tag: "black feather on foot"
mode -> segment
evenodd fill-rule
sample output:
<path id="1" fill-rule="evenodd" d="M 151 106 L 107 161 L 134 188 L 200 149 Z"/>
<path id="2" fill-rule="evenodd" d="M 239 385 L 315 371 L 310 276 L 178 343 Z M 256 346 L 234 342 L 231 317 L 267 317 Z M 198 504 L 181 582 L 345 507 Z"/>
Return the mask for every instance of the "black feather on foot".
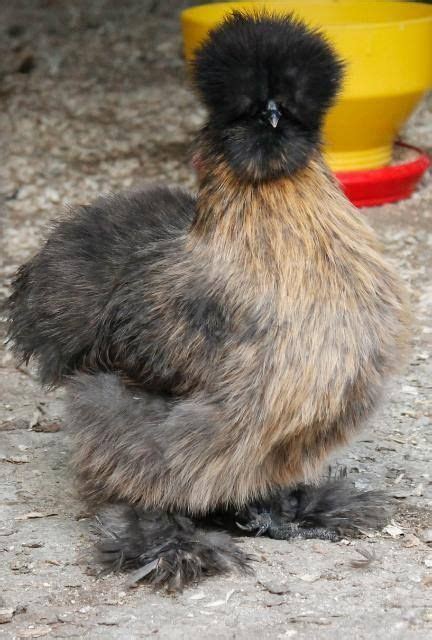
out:
<path id="1" fill-rule="evenodd" d="M 245 573 L 251 573 L 249 563 L 253 558 L 242 552 L 234 541 L 224 532 L 207 531 L 197 526 L 191 518 L 159 511 L 148 511 L 123 505 L 112 505 L 101 511 L 97 517 L 97 529 L 100 539 L 97 544 L 98 558 L 108 569 L 116 571 L 125 570 L 131 572 L 127 585 L 132 586 L 143 580 L 157 589 L 164 589 L 170 592 L 179 592 L 186 586 L 210 575 L 220 574 L 235 570 Z"/>
<path id="2" fill-rule="evenodd" d="M 267 501 L 253 503 L 235 514 L 235 523 L 241 530 L 258 535 L 266 535 L 275 539 L 312 538 L 336 541 L 344 535 L 358 533 L 365 529 L 380 529 L 389 521 L 391 513 L 389 497 L 379 491 L 359 491 L 343 476 L 336 478 L 329 477 L 322 485 L 300 485 L 294 488 L 277 490 Z"/>

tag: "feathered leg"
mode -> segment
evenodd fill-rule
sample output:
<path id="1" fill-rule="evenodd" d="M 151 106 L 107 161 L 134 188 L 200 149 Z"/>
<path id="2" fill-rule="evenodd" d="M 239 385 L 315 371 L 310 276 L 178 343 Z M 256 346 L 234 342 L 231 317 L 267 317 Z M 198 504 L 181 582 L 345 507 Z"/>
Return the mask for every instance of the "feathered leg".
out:
<path id="1" fill-rule="evenodd" d="M 76 441 L 74 463 L 81 493 L 89 504 L 100 509 L 97 517 L 98 557 L 109 569 L 133 571 L 130 582 L 145 581 L 155 587 L 174 592 L 208 575 L 220 574 L 236 569 L 243 572 L 247 571 L 249 559 L 227 533 L 207 530 L 203 522 L 185 515 L 190 509 L 178 506 L 187 496 L 180 483 L 180 472 L 172 479 L 169 452 L 171 430 L 165 426 L 177 407 L 172 397 L 148 393 L 136 387 L 127 387 L 118 376 L 110 374 L 77 374 L 68 384 L 68 409 L 69 427 L 75 434 Z M 179 422 L 174 432 L 174 451 L 183 424 Z M 193 439 L 191 438 L 190 458 L 189 467 L 193 464 Z M 174 496 L 170 506 L 165 503 L 169 496 Z M 202 429 L 207 427 L 202 420 Z"/>
<path id="2" fill-rule="evenodd" d="M 328 540 L 337 540 L 346 534 L 354 534 L 364 529 L 380 529 L 388 522 L 391 511 L 388 497 L 381 491 L 369 491 L 363 492 L 356 490 L 344 475 L 338 478 L 330 477 L 320 485 L 302 485 L 292 488 L 282 489 L 275 492 L 266 501 L 256 502 L 237 512 L 234 517 L 236 525 L 239 529 L 257 535 L 267 535 L 274 539 L 313 538 Z"/>
<path id="3" fill-rule="evenodd" d="M 221 460 L 232 465 L 233 456 L 213 457 L 212 443 L 217 442 L 218 416 L 208 412 L 205 402 L 179 402 L 173 397 L 149 393 L 139 388 L 127 386 L 117 375 L 100 373 L 96 375 L 78 374 L 68 383 L 68 407 L 69 425 L 76 435 L 75 467 L 83 497 L 98 506 L 109 505 L 99 515 L 100 557 L 111 568 L 134 570 L 132 581 L 145 580 L 156 586 L 174 591 L 206 575 L 225 572 L 234 568 L 246 571 L 248 559 L 225 533 L 209 531 L 208 525 L 217 523 L 216 514 L 207 515 L 212 506 L 229 502 L 217 499 L 221 486 L 231 497 L 236 476 L 226 471 L 227 466 L 219 466 Z M 386 516 L 383 495 L 373 492 L 357 492 L 345 478 L 330 479 L 320 486 L 301 486 L 272 492 L 265 501 L 256 502 L 238 511 L 233 510 L 220 514 L 223 528 L 230 524 L 236 530 L 283 539 L 302 538 L 338 539 L 343 532 L 381 524 Z"/>
<path id="4" fill-rule="evenodd" d="M 105 507 L 97 516 L 97 532 L 100 538 L 97 544 L 98 558 L 108 569 L 131 571 L 128 583 L 130 587 L 142 580 L 156 588 L 162 588 L 172 592 L 182 591 L 183 587 L 207 576 L 225 573 L 234 570 L 246 573 L 250 571 L 249 564 L 251 558 L 242 552 L 227 533 L 203 530 L 191 518 L 176 514 L 170 514 L 157 510 L 149 511 L 120 504 Z"/>

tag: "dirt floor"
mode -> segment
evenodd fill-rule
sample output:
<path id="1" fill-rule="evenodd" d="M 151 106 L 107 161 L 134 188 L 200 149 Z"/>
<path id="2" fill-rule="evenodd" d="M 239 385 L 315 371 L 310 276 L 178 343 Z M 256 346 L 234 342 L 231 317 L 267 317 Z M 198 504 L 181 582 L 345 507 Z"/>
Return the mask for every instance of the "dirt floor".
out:
<path id="1" fill-rule="evenodd" d="M 399 507 L 392 525 L 383 532 L 340 543 L 308 541 L 287 542 L 245 538 L 241 545 L 256 556 L 255 576 L 211 579 L 175 598 L 154 594 L 145 587 L 127 590 L 124 576 L 97 577 L 88 556 L 91 545 L 90 521 L 71 484 L 68 441 L 62 421 L 61 392 L 42 392 L 31 370 L 17 369 L 9 352 L 0 351 L 0 483 L 0 638 L 52 638 L 129 639 L 149 637 L 176 639 L 282 639 L 379 638 L 424 639 L 432 637 L 432 328 L 431 323 L 432 175 L 427 176 L 410 201 L 363 211 L 411 288 L 417 324 L 410 363 L 389 394 L 387 402 L 356 443 L 333 460 L 347 466 L 358 487 L 385 487 Z M 188 87 L 183 65 L 178 20 L 179 2 L 112 1 L 66 2 L 19 0 L 1 3 L 0 30 L 0 120 L 2 148 L 1 185 L 3 232 L 0 296 L 5 298 L 14 269 L 36 251 L 50 221 L 68 204 L 86 203 L 101 192 L 120 190 L 149 180 L 195 187 L 188 149 L 203 115 Z M 405 133 L 406 139 L 432 149 L 432 106 L 424 103 Z"/>

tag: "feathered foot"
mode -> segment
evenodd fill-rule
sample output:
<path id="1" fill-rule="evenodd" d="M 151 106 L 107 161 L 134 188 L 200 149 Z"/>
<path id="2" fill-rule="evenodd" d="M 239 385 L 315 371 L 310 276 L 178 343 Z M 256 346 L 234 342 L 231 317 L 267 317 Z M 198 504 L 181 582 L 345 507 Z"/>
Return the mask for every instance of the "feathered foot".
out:
<path id="1" fill-rule="evenodd" d="M 235 522 L 239 529 L 258 535 L 266 535 L 274 539 L 311 538 L 336 541 L 344 535 L 355 534 L 364 529 L 380 529 L 387 523 L 390 517 L 389 499 L 383 492 L 375 491 L 361 492 L 355 489 L 345 477 L 330 478 L 320 486 L 302 485 L 294 488 L 278 490 L 266 501 L 253 503 L 235 514 Z"/>
<path id="2" fill-rule="evenodd" d="M 290 540 L 295 538 L 300 539 L 317 539 L 335 541 L 339 540 L 341 536 L 336 531 L 322 527 L 305 527 L 296 522 L 284 522 L 282 518 L 275 518 L 274 514 L 270 509 L 260 510 L 256 505 L 248 510 L 247 514 L 241 511 L 240 517 L 244 520 L 244 525 L 240 521 L 236 521 L 237 527 L 243 531 L 258 536 L 266 535 L 271 538 L 276 539 Z"/>
<path id="3" fill-rule="evenodd" d="M 241 551 L 227 533 L 207 531 L 196 526 L 192 519 L 184 516 L 157 511 L 148 511 L 123 505 L 114 505 L 105 508 L 97 517 L 97 532 L 100 537 L 97 547 L 99 560 L 111 570 L 126 570 L 131 572 L 128 582 L 129 586 L 133 586 L 142 580 L 156 588 L 172 592 L 181 591 L 185 586 L 198 581 L 206 576 L 225 573 L 234 570 L 248 574 L 251 570 L 248 563 L 253 559 Z"/>

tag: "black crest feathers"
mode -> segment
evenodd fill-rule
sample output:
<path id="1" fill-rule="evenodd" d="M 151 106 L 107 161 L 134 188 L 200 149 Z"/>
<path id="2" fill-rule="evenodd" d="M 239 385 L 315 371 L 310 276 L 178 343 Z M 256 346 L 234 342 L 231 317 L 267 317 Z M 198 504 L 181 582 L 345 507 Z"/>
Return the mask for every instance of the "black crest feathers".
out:
<path id="1" fill-rule="evenodd" d="M 307 27 L 303 22 L 291 15 L 278 16 L 259 13 L 250 14 L 234 11 L 218 28 L 214 29 L 196 54 L 193 65 L 195 83 L 204 103 L 211 112 L 229 120 L 242 114 L 256 101 L 275 98 L 281 95 L 289 101 L 289 106 L 305 117 L 319 119 L 332 103 L 340 86 L 343 64 L 331 47 L 320 33 Z"/>
<path id="2" fill-rule="evenodd" d="M 198 92 L 209 113 L 208 124 L 214 143 L 218 142 L 223 153 L 239 176 L 248 179 L 266 179 L 288 174 L 306 163 L 311 151 L 319 142 L 319 132 L 324 114 L 333 102 L 340 87 L 343 65 L 331 46 L 322 35 L 291 15 L 283 16 L 264 13 L 246 13 L 235 11 L 213 31 L 197 51 L 192 67 L 194 82 Z M 280 118 L 276 126 L 270 127 L 263 116 L 270 100 L 278 108 Z"/>

